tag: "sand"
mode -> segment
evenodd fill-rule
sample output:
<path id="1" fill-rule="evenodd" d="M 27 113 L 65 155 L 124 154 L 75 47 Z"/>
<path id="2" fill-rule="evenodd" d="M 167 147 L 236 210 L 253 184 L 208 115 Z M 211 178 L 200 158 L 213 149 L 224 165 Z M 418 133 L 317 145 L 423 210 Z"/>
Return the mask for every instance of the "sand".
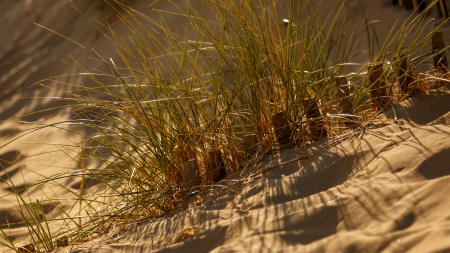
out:
<path id="1" fill-rule="evenodd" d="M 385 112 L 387 119 L 384 126 L 375 129 L 369 125 L 360 132 L 342 139 L 326 139 L 299 150 L 286 150 L 278 154 L 265 157 L 259 169 L 264 172 L 252 178 L 238 177 L 239 181 L 228 178 L 223 189 L 197 199 L 186 209 L 172 216 L 146 220 L 133 224 L 123 233 L 113 232 L 92 242 L 58 249 L 59 252 L 290 252 L 450 252 L 450 177 L 448 161 L 450 157 L 450 98 L 448 85 L 430 93 L 441 96 L 414 97 L 394 106 Z M 65 121 L 71 117 L 67 107 L 21 117 L 27 113 L 66 104 L 56 98 L 72 88 L 68 83 L 90 83 L 87 77 L 79 76 L 61 77 L 61 83 L 45 82 L 49 87 L 39 86 L 39 81 L 52 76 L 73 74 L 78 72 L 63 61 L 72 62 L 70 55 L 74 56 L 88 69 L 105 69 L 100 63 L 87 59 L 89 53 L 82 48 L 33 24 L 38 23 L 55 30 L 90 48 L 96 48 L 102 54 L 117 58 L 115 50 L 87 19 L 74 9 L 68 1 L 30 0 L 8 0 L 0 2 L 0 38 L 0 68 L 1 102 L 0 121 L 20 117 L 21 121 L 44 123 Z M 67 131 L 56 128 L 46 128 L 33 135 L 28 135 L 0 149 L 0 157 L 4 172 L 0 172 L 3 179 L 6 171 L 17 187 L 23 187 L 43 177 L 78 169 L 77 150 L 69 148 L 63 151 L 48 143 L 71 144 L 77 137 Z M 385 34 L 395 18 L 406 20 L 411 13 L 397 7 L 390 6 L 390 1 L 377 1 L 371 8 L 371 14 L 380 21 L 377 25 L 379 37 Z M 22 216 L 16 211 L 17 201 L 9 184 L 0 181 L 0 225 L 22 221 Z M 5 145 L 22 134 L 17 132 L 35 126 L 14 120 L 0 123 L 0 141 Z M 89 18 L 113 22 L 112 11 L 95 7 L 82 1 L 74 1 L 77 8 Z M 10 224 L 9 237 L 19 245 L 29 242 L 26 227 Z M 49 197 L 57 197 L 66 194 L 47 186 L 31 193 L 31 199 L 45 199 L 44 193 Z M 79 188 L 79 178 L 59 182 L 73 191 Z M 151 13 L 144 1 L 134 1 L 131 7 Z M 50 207 L 46 213 L 50 218 L 58 215 Z M 176 28 L 181 20 L 173 19 L 169 25 Z M 75 131 L 80 126 L 68 125 L 63 127 Z M 349 5 L 356 4 L 358 0 L 350 0 Z M 98 164 L 88 164 L 92 169 Z M 163 9 L 165 3 L 159 3 Z"/>
<path id="2" fill-rule="evenodd" d="M 450 113 L 437 113 L 441 107 L 450 108 L 450 97 L 446 96 L 438 99 L 433 97 L 410 99 L 396 106 L 397 121 L 378 129 L 368 129 L 364 135 L 353 135 L 342 141 L 322 141 L 301 150 L 287 150 L 277 155 L 266 157 L 260 168 L 266 172 L 221 191 L 199 199 L 190 207 L 170 217 L 145 220 L 133 225 L 124 233 L 112 233 L 94 243 L 74 246 L 72 252 L 290 252 L 448 252 L 450 248 L 450 198 L 446 194 L 450 189 L 450 168 L 447 161 L 450 156 Z M 436 114 L 413 114 L 425 110 Z M 416 117 L 412 119 L 405 116 L 412 114 Z"/>

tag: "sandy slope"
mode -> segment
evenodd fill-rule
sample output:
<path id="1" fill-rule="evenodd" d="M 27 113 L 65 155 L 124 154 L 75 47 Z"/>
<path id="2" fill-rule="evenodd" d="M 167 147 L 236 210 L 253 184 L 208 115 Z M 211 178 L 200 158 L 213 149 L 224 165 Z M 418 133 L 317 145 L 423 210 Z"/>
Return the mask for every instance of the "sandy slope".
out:
<path id="1" fill-rule="evenodd" d="M 446 163 L 450 156 L 449 97 L 444 97 L 412 98 L 394 107 L 399 120 L 383 128 L 366 131 L 364 136 L 354 136 L 344 141 L 320 148 L 331 140 L 324 140 L 300 152 L 288 150 L 277 156 L 267 158 L 261 169 L 273 167 L 269 172 L 229 188 L 224 192 L 199 200 L 197 204 L 171 217 L 145 221 L 134 225 L 118 239 L 116 235 L 110 235 L 98 243 L 76 246 L 73 250 L 144 252 L 152 250 L 187 252 L 284 252 L 288 251 L 303 252 L 398 252 L 402 251 L 425 252 L 450 251 L 450 201 L 447 196 L 450 185 L 450 168 Z M 70 75 L 78 72 L 61 60 L 73 63 L 69 55 L 73 56 L 88 69 L 104 69 L 101 63 L 87 59 L 90 53 L 64 39 L 34 25 L 39 23 L 69 37 L 82 44 L 114 59 L 118 58 L 114 49 L 96 29 L 65 0 L 0 0 L 0 87 L 0 120 L 15 118 L 27 113 L 57 106 L 65 106 L 64 102 L 54 98 L 63 94 L 60 90 L 71 90 L 70 84 L 90 83 L 86 77 Z M 67 131 L 55 128 L 47 128 L 33 135 L 29 135 L 0 149 L 0 160 L 4 170 L 0 175 L 5 180 L 6 171 L 18 188 L 23 187 L 42 177 L 79 168 L 76 149 L 61 150 L 47 143 L 70 144 L 77 137 Z M 379 20 L 377 34 L 382 38 L 396 19 L 406 20 L 411 13 L 389 5 L 391 1 L 386 0 L 370 5 L 370 15 Z M 0 181 L 0 225 L 22 221 L 22 216 L 13 208 L 18 204 L 9 184 Z M 65 121 L 71 117 L 67 108 L 21 117 L 22 120 L 44 123 Z M 28 129 L 33 125 L 12 121 L 0 123 L 0 143 L 7 143 L 20 135 L 17 131 Z M 90 18 L 95 18 L 103 22 L 112 21 L 112 11 L 99 9 L 84 1 L 79 0 L 74 3 L 80 11 Z M 19 244 L 28 242 L 27 231 L 23 226 L 10 225 L 10 238 Z M 62 196 L 65 192 L 48 186 L 31 194 L 33 199 L 44 199 L 43 192 L 49 197 Z M 35 83 L 55 75 L 67 75 L 58 82 L 45 82 L 46 88 Z M 79 179 L 69 179 L 59 182 L 73 190 L 79 189 Z M 133 7 L 146 13 L 151 13 L 146 1 L 134 1 Z M 176 28 L 182 20 L 171 18 L 169 25 Z M 48 206 L 47 216 L 54 217 L 58 214 Z M 362 56 L 354 61 L 364 62 L 368 60 Z M 347 3 L 353 7 L 358 1 L 352 0 Z M 116 25 L 119 31 L 124 31 L 123 26 Z M 64 126 L 76 130 L 78 126 Z M 393 117 L 393 112 L 387 112 L 387 116 Z M 305 152 L 313 154 L 307 159 Z M 160 7 L 164 8 L 165 2 L 160 2 Z"/>
<path id="2" fill-rule="evenodd" d="M 111 234 L 95 243 L 70 248 L 76 252 L 194 252 L 438 252 L 448 252 L 450 248 L 450 198 L 447 193 L 450 189 L 450 167 L 447 161 L 450 156 L 450 112 L 443 113 L 442 108 L 450 108 L 450 96 L 437 98 L 414 98 L 396 106 L 398 121 L 378 129 L 368 130 L 364 136 L 352 136 L 336 143 L 322 141 L 302 150 L 287 150 L 278 155 L 266 158 L 260 169 L 269 171 L 259 176 L 228 187 L 225 191 L 200 200 L 189 208 L 171 217 L 147 220 L 133 226 L 123 234 Z M 423 110 L 434 113 L 422 114 Z"/>

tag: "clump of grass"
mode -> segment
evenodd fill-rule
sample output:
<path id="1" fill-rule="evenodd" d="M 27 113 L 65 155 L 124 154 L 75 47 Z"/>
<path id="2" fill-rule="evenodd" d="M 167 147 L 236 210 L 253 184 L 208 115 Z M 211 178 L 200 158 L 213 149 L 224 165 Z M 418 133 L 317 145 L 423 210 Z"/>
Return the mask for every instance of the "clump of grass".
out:
<path id="1" fill-rule="evenodd" d="M 403 54 L 416 55 L 412 63 L 413 69 L 440 52 L 425 53 L 431 35 L 440 27 L 435 27 L 425 33 L 425 12 L 414 16 L 397 30 L 393 29 L 384 43 L 378 44 L 369 22 L 360 26 L 350 19 L 345 1 L 336 3 L 331 12 L 322 17 L 321 1 L 288 1 L 287 6 L 279 6 L 276 0 L 268 1 L 206 0 L 201 7 L 169 1 L 173 7 L 171 12 L 155 8 L 155 16 L 149 17 L 115 0 L 120 20 L 129 30 L 127 35 L 119 34 L 107 24 L 95 23 L 114 46 L 120 59 L 105 58 L 92 49 L 88 49 L 96 59 L 106 65 L 109 71 L 102 73 L 94 72 L 77 65 L 81 75 L 88 75 L 96 85 L 75 87 L 64 98 L 73 109 L 76 122 L 84 125 L 86 130 L 78 132 L 84 140 L 72 146 L 78 150 L 79 170 L 49 178 L 36 184 L 45 184 L 66 177 L 83 177 L 80 192 L 72 192 L 75 200 L 69 211 L 61 208 L 60 229 L 53 232 L 48 224 L 56 220 L 43 219 L 39 201 L 31 203 L 18 195 L 18 203 L 27 208 L 33 205 L 38 208 L 28 211 L 35 214 L 26 224 L 30 229 L 31 243 L 40 249 L 49 250 L 56 247 L 56 238 L 65 234 L 73 242 L 89 240 L 140 219 L 165 215 L 185 206 L 191 196 L 209 188 L 205 187 L 187 187 L 180 174 L 182 163 L 196 159 L 203 184 L 210 183 L 205 176 L 209 150 L 220 150 L 229 175 L 247 166 L 256 167 L 260 158 L 266 153 L 286 148 L 278 143 L 272 115 L 282 111 L 286 113 L 290 138 L 289 147 L 304 146 L 318 140 L 314 135 L 313 122 L 320 120 L 329 138 L 350 131 L 360 130 L 366 123 L 380 119 L 381 111 L 370 108 L 371 100 L 366 98 L 373 86 L 365 65 L 351 61 L 362 50 L 353 47 L 356 38 L 351 34 L 355 26 L 368 37 L 370 58 L 375 62 L 397 59 Z M 393 86 L 399 81 L 394 68 L 399 60 L 394 60 L 380 75 L 391 92 L 381 109 L 403 98 Z M 248 156 L 242 144 L 243 136 L 256 133 L 260 146 L 255 156 Z M 349 79 L 353 93 L 348 97 L 339 96 L 340 88 L 335 85 L 333 78 L 344 75 Z M 177 30 L 172 29 L 166 21 L 172 17 L 181 17 L 185 25 Z M 96 160 L 103 165 L 95 169 L 88 169 L 83 165 L 86 160 Z M 102 182 L 97 186 L 85 189 L 85 176 Z M 345 73 L 347 65 L 361 64 L 361 72 Z M 338 104 L 341 99 L 348 99 L 350 111 L 342 111 Z M 316 105 L 319 113 L 312 117 L 306 115 Z M 11 241 L 1 245 L 16 248 Z M 6 239 L 7 233 L 1 230 Z"/>

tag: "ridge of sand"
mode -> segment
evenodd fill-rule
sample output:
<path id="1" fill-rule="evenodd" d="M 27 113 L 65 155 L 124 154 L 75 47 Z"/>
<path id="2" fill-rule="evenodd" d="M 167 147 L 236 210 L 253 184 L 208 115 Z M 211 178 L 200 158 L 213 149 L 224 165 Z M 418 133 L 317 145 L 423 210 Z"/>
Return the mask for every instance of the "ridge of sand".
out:
<path id="1" fill-rule="evenodd" d="M 450 250 L 450 197 L 446 194 L 450 189 L 450 125 L 441 123 L 448 123 L 450 103 L 450 92 L 437 100 L 433 97 L 412 98 L 396 105 L 398 121 L 378 129 L 367 130 L 365 135 L 356 135 L 320 151 L 320 146 L 326 145 L 326 140 L 314 144 L 302 151 L 313 154 L 306 160 L 303 153 L 292 150 L 288 150 L 264 159 L 261 168 L 271 166 L 293 160 L 297 161 L 279 166 L 257 177 L 215 194 L 205 197 L 186 209 L 170 217 L 145 220 L 133 225 L 123 233 L 112 232 L 106 238 L 86 244 L 71 247 L 72 252 L 253 252 L 443 252 Z M 403 120 L 414 122 L 414 126 L 404 127 Z M 434 112 L 426 115 L 422 111 Z M 56 252 L 64 252 L 64 248 Z"/>

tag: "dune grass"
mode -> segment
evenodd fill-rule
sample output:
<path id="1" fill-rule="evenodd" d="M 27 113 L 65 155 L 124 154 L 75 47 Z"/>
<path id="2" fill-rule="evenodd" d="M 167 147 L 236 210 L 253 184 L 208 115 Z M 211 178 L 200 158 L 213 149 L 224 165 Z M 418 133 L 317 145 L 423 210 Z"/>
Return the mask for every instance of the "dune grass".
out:
<path id="1" fill-rule="evenodd" d="M 169 214 L 185 206 L 193 196 L 220 189 L 219 184 L 210 180 L 206 174 L 209 151 L 220 150 L 228 175 L 247 167 L 248 177 L 257 168 L 258 162 L 267 152 L 277 152 L 283 149 L 303 147 L 323 138 L 330 138 L 367 128 L 370 122 L 381 122 L 383 110 L 408 96 L 399 92 L 396 68 L 403 55 L 410 55 L 412 70 L 426 63 L 441 51 L 429 52 L 429 41 L 439 26 L 431 27 L 425 17 L 431 6 L 421 14 L 415 13 L 398 29 L 393 27 L 388 38 L 381 42 L 372 28 L 373 24 L 360 9 L 351 9 L 344 1 L 335 3 L 330 13 L 323 13 L 321 1 L 287 1 L 282 4 L 274 0 L 265 1 L 205 0 L 200 8 L 188 2 L 170 1 L 171 11 L 159 10 L 157 2 L 154 6 L 154 16 L 148 17 L 116 0 L 115 5 L 121 23 L 129 32 L 121 35 L 110 25 L 94 22 L 114 46 L 120 58 L 114 59 L 102 56 L 93 49 L 85 48 L 90 51 L 95 59 L 102 62 L 109 70 L 101 73 L 75 65 L 82 75 L 88 75 L 95 85 L 73 85 L 64 98 L 73 110 L 73 121 L 60 123 L 82 124 L 84 128 L 78 132 L 82 140 L 73 144 L 72 149 L 78 150 L 74 160 L 78 161 L 79 169 L 34 183 L 34 187 L 57 182 L 61 178 L 72 177 L 81 178 L 80 191 L 71 191 L 73 203 L 68 210 L 58 206 L 58 201 L 49 200 L 61 215 L 56 219 L 47 219 L 39 201 L 27 199 L 26 194 L 16 192 L 17 200 L 30 234 L 30 243 L 39 251 L 51 250 L 58 246 L 85 241 L 125 227 L 134 221 Z M 389 94 L 380 108 L 374 108 L 368 94 L 374 89 L 367 66 L 374 62 L 388 62 L 380 75 Z M 199 167 L 201 186 L 189 187 L 180 174 L 182 163 L 195 159 Z M 272 116 L 283 111 L 288 121 L 289 142 L 279 144 Z M 248 154 L 243 143 L 244 136 L 257 135 L 258 145 L 256 154 Z M 4 239 L 0 245 L 21 251 L 8 237 L 8 228 L 0 227 Z M 337 76 L 345 76 L 350 83 L 339 88 L 334 81 Z M 185 24 L 174 29 L 167 21 L 171 18 L 178 18 Z M 415 83 L 421 93 L 429 85 L 422 79 L 416 78 Z M 317 137 L 314 128 L 320 121 L 327 134 Z M 355 48 L 356 38 L 368 38 L 365 48 Z M 365 53 L 370 62 L 353 62 L 354 57 Z M 102 165 L 94 169 L 87 168 L 84 164 L 93 159 Z M 85 184 L 87 177 L 102 183 L 89 187 Z M 37 126 L 24 134 L 48 127 L 58 127 L 54 124 Z M 360 66 L 360 71 L 349 73 L 348 66 Z M 308 114 L 316 105 L 320 112 L 312 117 Z M 353 93 L 342 96 L 342 89 L 349 89 Z M 343 111 L 342 100 L 347 100 L 349 104 Z M 362 17 L 365 23 L 356 23 L 357 17 Z M 58 224 L 58 229 L 52 229 L 51 223 Z M 15 185 L 11 180 L 4 180 L 6 184 Z"/>

